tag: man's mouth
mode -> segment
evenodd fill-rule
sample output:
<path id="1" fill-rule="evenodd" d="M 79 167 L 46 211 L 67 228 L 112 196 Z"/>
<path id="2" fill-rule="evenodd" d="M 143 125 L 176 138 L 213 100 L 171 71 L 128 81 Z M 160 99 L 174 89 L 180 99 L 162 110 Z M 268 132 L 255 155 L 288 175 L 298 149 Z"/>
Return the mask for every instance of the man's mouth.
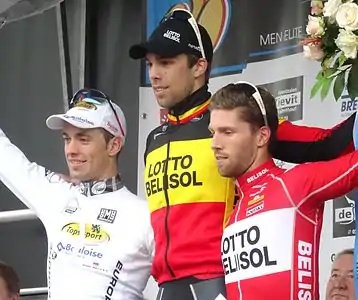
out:
<path id="1" fill-rule="evenodd" d="M 88 161 L 84 160 L 73 159 L 69 160 L 70 165 L 73 166 L 80 166 L 86 163 Z"/>
<path id="2" fill-rule="evenodd" d="M 165 91 L 168 87 L 153 87 L 154 92 L 155 94 L 159 94 Z"/>
<path id="3" fill-rule="evenodd" d="M 224 160 L 228 158 L 227 156 L 223 155 L 215 155 L 216 160 Z"/>

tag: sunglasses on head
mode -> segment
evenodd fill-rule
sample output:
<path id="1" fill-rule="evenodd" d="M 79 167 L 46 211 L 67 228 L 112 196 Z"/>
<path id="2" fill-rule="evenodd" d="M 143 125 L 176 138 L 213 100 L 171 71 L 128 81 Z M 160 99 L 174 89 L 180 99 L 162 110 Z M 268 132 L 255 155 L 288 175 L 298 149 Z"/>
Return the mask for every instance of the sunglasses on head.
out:
<path id="1" fill-rule="evenodd" d="M 199 27 L 193 15 L 187 10 L 179 8 L 178 8 L 169 12 L 161 21 L 161 23 L 163 23 L 170 19 L 173 19 L 185 21 L 189 22 L 189 23 L 194 31 L 198 42 L 199 44 L 201 54 L 204 59 L 206 59 L 201 36 Z"/>
<path id="2" fill-rule="evenodd" d="M 106 103 L 110 105 L 111 109 L 113 112 L 118 123 L 122 135 L 124 138 L 125 134 L 117 113 L 110 100 L 104 93 L 98 90 L 94 89 L 81 89 L 75 93 L 71 100 L 70 99 L 69 108 L 77 107 L 76 106 L 77 104 L 82 101 L 92 103 L 90 104 L 100 105 Z"/>
<path id="3" fill-rule="evenodd" d="M 252 95 L 256 102 L 259 107 L 260 110 L 263 117 L 265 126 L 269 127 L 267 117 L 267 113 L 260 93 L 256 86 L 246 81 L 239 81 L 234 84 L 236 85 L 246 85 L 252 87 L 255 91 Z"/>

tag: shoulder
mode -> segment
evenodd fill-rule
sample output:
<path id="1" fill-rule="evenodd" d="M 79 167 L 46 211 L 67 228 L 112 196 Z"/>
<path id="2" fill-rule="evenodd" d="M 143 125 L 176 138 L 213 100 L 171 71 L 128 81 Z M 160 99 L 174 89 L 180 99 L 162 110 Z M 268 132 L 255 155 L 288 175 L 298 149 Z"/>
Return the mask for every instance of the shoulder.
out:
<path id="1" fill-rule="evenodd" d="M 124 186 L 122 189 L 117 192 L 119 193 L 118 198 L 113 200 L 118 209 L 124 209 L 131 213 L 131 212 L 136 213 L 137 217 L 139 215 L 146 216 L 144 215 L 149 215 L 149 208 L 147 200 L 144 199 L 138 196 L 133 193 L 128 189 Z"/>
<path id="2" fill-rule="evenodd" d="M 156 134 L 164 132 L 166 132 L 168 128 L 169 124 L 170 123 L 166 122 L 162 124 L 151 130 L 147 137 L 147 144 L 150 141 L 155 139 L 156 135 Z"/>

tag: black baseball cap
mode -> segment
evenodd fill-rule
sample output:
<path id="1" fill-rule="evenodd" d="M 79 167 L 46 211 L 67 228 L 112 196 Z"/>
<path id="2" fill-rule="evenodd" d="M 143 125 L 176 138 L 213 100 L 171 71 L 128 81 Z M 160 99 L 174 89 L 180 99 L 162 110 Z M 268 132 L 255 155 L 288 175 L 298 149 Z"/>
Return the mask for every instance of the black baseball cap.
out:
<path id="1" fill-rule="evenodd" d="M 202 57 L 198 40 L 194 30 L 188 20 L 183 20 L 171 18 L 160 24 L 153 32 L 147 41 L 143 43 L 134 45 L 130 48 L 129 53 L 130 57 L 134 59 L 140 59 L 145 57 L 148 52 L 156 54 L 165 57 L 174 57 L 180 54 L 192 54 L 199 57 Z M 207 61 L 211 63 L 213 56 L 213 47 L 211 39 L 206 29 L 202 25 L 198 24 L 205 55 Z"/>

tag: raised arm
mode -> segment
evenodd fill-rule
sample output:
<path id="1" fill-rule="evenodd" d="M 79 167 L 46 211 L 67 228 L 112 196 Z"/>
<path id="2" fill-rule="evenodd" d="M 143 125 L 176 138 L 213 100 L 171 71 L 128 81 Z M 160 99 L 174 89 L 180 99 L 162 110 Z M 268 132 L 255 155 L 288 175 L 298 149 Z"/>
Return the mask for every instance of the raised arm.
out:
<path id="1" fill-rule="evenodd" d="M 313 209 L 327 200 L 333 199 L 348 193 L 358 187 L 358 150 L 331 161 L 303 164 L 295 167 L 285 173 L 283 179 L 286 186 L 286 190 L 290 192 L 292 199 L 298 207 L 304 205 L 308 205 Z"/>
<path id="2" fill-rule="evenodd" d="M 281 160 L 294 163 L 312 162 L 330 160 L 351 152 L 354 150 L 352 133 L 356 112 L 350 116 L 350 117 L 334 127 L 330 129 L 325 129 L 296 125 L 288 121 L 281 121 L 277 131 L 276 141 L 274 142 L 273 153 L 274 157 Z"/>
<path id="3" fill-rule="evenodd" d="M 47 215 L 52 211 L 66 199 L 66 192 L 69 192 L 71 185 L 60 180 L 59 176 L 52 173 L 35 163 L 31 163 L 26 157 L 7 137 L 4 132 L 0 128 L 0 180 L 27 206 L 33 210 L 40 217 Z"/>

